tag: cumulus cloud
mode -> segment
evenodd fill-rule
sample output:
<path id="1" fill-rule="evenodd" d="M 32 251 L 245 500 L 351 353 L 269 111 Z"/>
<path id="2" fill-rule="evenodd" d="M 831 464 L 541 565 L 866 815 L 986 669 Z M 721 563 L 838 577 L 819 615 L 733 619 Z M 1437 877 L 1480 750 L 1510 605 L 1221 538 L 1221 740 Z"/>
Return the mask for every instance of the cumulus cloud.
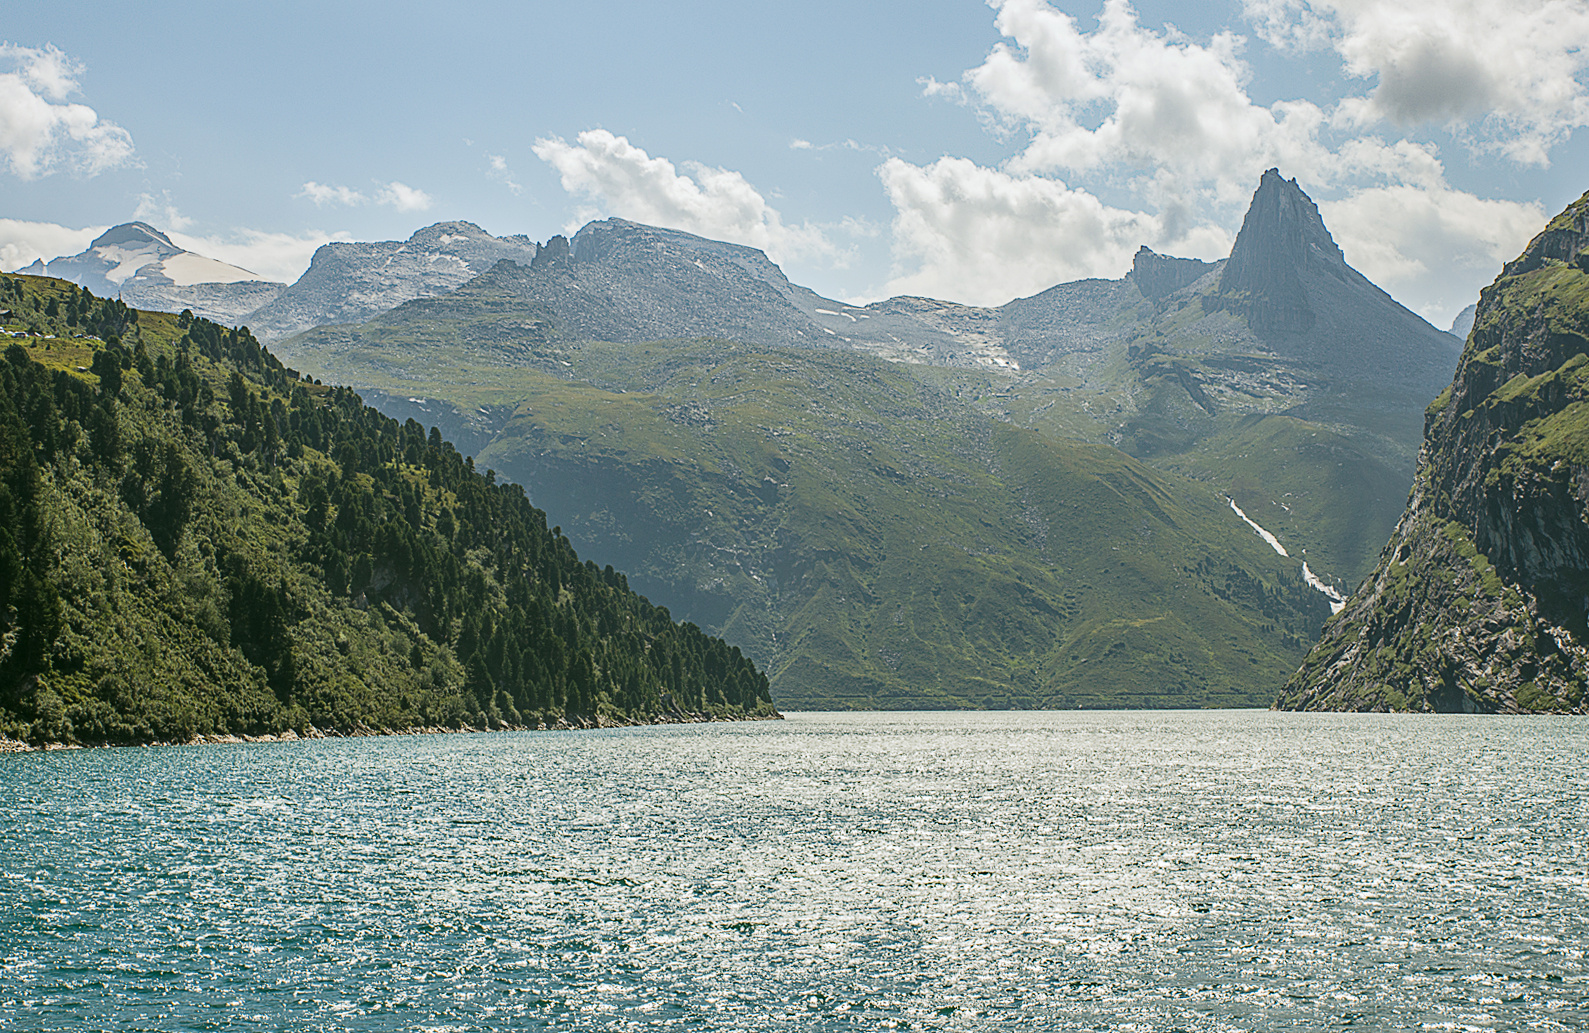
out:
<path id="1" fill-rule="evenodd" d="M 187 229 L 192 225 L 193 220 L 183 215 L 173 202 L 168 191 L 164 191 L 158 199 L 149 193 L 139 194 L 139 202 L 134 213 L 134 218 L 151 224 L 163 230 L 180 231 Z"/>
<path id="2" fill-rule="evenodd" d="M 1223 203 L 1237 202 L 1266 167 L 1316 168 L 1330 163 L 1328 151 L 1317 140 L 1328 113 L 1309 101 L 1295 100 L 1266 106 L 1255 103 L 1245 89 L 1250 73 L 1241 55 L 1245 40 L 1227 31 L 1202 44 L 1169 27 L 1159 33 L 1142 27 L 1127 0 L 1106 0 L 1096 29 L 1084 32 L 1075 19 L 1042 0 L 1008 0 L 997 7 L 996 26 L 1010 41 L 998 44 L 982 64 L 964 75 L 965 84 L 980 101 L 987 116 L 1007 130 L 1028 132 L 1031 140 L 1009 164 L 1013 171 L 1041 174 L 1058 171 L 1088 175 L 1118 168 L 1151 181 L 1158 172 L 1172 169 L 1175 180 L 1212 188 Z"/>
<path id="3" fill-rule="evenodd" d="M 776 261 L 822 257 L 842 262 L 844 255 L 821 228 L 807 223 L 789 226 L 759 192 L 737 172 L 692 162 L 685 163 L 686 174 L 665 158 L 653 157 L 624 138 L 603 130 L 587 130 L 572 143 L 556 137 L 537 140 L 534 153 L 558 171 L 565 191 L 588 198 L 607 214 L 760 248 Z"/>
<path id="4" fill-rule="evenodd" d="M 30 48 L 4 42 L 0 47 L 0 143 L 0 161 L 21 179 L 30 180 L 63 168 L 89 176 L 132 160 L 133 141 L 127 131 L 111 122 L 101 120 L 93 108 L 67 100 L 76 90 L 82 69 L 57 47 Z"/>
<path id="5" fill-rule="evenodd" d="M 1144 243 L 1192 256 L 1223 257 L 1231 239 L 1214 227 L 1178 229 L 1159 216 L 1107 206 L 1091 194 L 1046 177 L 1012 175 L 959 158 L 943 158 L 922 168 L 896 158 L 884 163 L 878 171 L 896 214 L 892 229 L 896 270 L 888 290 L 993 305 L 1032 294 L 1060 282 L 1093 276 L 1117 277 L 1130 266 L 1133 253 Z"/>
<path id="6" fill-rule="evenodd" d="M 74 228 L 52 223 L 5 219 L 0 219 L 0 270 L 15 271 L 37 260 L 48 262 L 57 257 L 76 254 L 86 249 L 90 242 L 110 227 L 106 226 Z"/>
<path id="7" fill-rule="evenodd" d="M 327 185 L 312 181 L 304 183 L 299 193 L 293 196 L 300 198 L 307 198 L 320 208 L 328 205 L 355 206 L 369 203 L 369 198 L 363 194 L 348 187 Z"/>
<path id="8" fill-rule="evenodd" d="M 1374 83 L 1369 93 L 1345 99 L 1338 112 L 1343 121 L 1364 125 L 1381 120 L 1402 127 L 1431 123 L 1464 127 L 1475 147 L 1499 152 L 1518 162 L 1546 164 L 1550 149 L 1574 129 L 1589 124 L 1589 95 L 1581 79 L 1589 63 L 1589 7 L 1579 0 L 1407 0 L 1391 5 L 1372 0 L 1244 0 L 1247 14 L 1262 38 L 1275 45 L 1295 49 L 1334 48 L 1349 75 Z"/>
<path id="9" fill-rule="evenodd" d="M 323 184 L 308 180 L 294 197 L 309 199 L 319 208 L 329 205 L 350 207 L 374 204 L 393 207 L 400 211 L 424 211 L 433 206 L 433 198 L 423 191 L 397 181 L 381 185 L 370 195 L 345 186 Z"/>
<path id="10" fill-rule="evenodd" d="M 1244 0 L 1245 16 L 1263 42 L 1286 51 L 1337 50 L 1348 95 L 1339 103 L 1298 97 L 1258 104 L 1249 90 L 1248 40 L 1229 31 L 1195 40 L 1171 26 L 1146 28 L 1127 0 L 1105 0 L 1095 26 L 1087 28 L 1046 0 L 990 0 L 1003 41 L 955 84 L 922 79 L 924 95 L 972 105 L 993 133 L 1016 144 L 1006 161 L 991 169 L 953 158 L 919 166 L 892 159 L 879 169 L 894 210 L 894 286 L 966 300 L 999 301 L 1078 275 L 1121 276 L 1138 244 L 1197 258 L 1223 255 L 1262 170 L 1276 165 L 1318 197 L 1350 260 L 1427 315 L 1441 318 L 1461 307 L 1538 226 L 1543 216 L 1536 205 L 1486 199 L 1450 187 L 1438 149 L 1429 141 L 1380 134 L 1413 123 L 1458 124 L 1458 139 L 1518 161 L 1534 161 L 1584 117 L 1584 91 L 1576 80 L 1589 60 L 1589 7 L 1576 0 L 1522 0 L 1504 9 L 1497 0 L 1413 0 L 1394 6 L 1367 0 Z M 1117 200 L 1107 204 L 1092 192 L 1102 186 Z"/>
<path id="11" fill-rule="evenodd" d="M 433 204 L 433 199 L 423 191 L 406 185 L 400 182 L 394 181 L 380 188 L 374 196 L 375 203 L 393 207 L 400 211 L 427 211 Z"/>

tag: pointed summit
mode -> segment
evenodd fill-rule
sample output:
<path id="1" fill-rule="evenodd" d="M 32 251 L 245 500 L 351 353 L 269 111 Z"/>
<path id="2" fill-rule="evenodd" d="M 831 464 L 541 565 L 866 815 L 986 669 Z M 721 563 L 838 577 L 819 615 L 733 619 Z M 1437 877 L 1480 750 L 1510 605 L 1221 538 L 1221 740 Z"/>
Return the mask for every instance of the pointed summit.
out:
<path id="1" fill-rule="evenodd" d="M 168 249 L 170 254 L 180 253 L 184 250 L 175 245 L 163 232 L 145 223 L 136 221 L 118 225 L 104 232 L 90 244 L 90 249 L 111 246 L 132 247 L 136 248 L 151 245 Z"/>
<path id="2" fill-rule="evenodd" d="M 1300 188 L 1295 179 L 1285 180 L 1275 167 L 1264 172 L 1230 256 L 1223 269 L 1218 290 L 1222 308 L 1244 315 L 1254 331 L 1305 332 L 1317 321 L 1303 288 L 1303 279 L 1311 273 L 1323 273 L 1347 282 L 1354 278 L 1341 251 L 1326 228 L 1315 204 Z"/>

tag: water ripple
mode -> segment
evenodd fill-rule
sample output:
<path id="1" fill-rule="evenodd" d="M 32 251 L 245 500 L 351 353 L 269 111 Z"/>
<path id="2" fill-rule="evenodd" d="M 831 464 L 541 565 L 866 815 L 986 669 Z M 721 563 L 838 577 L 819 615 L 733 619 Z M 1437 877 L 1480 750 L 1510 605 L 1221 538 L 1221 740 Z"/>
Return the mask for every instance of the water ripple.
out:
<path id="1" fill-rule="evenodd" d="M 0 1027 L 206 1030 L 771 1029 L 1065 1030 L 1578 1029 L 1589 1026 L 1589 845 L 1582 767 L 1589 725 L 1564 719 L 1410 718 L 1213 713 L 796 715 L 782 723 L 0 755 L 0 780 L 10 800 L 0 830 Z"/>

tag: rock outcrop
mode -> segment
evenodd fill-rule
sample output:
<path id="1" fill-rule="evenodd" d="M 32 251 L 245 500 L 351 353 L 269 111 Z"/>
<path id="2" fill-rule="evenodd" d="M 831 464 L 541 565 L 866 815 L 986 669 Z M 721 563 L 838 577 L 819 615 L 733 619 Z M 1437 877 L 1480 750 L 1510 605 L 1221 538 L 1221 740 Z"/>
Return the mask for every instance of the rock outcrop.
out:
<path id="1" fill-rule="evenodd" d="M 414 299 L 432 297 L 451 291 L 504 260 L 529 266 L 537 254 L 537 244 L 523 236 L 497 238 L 469 222 L 442 222 L 417 231 L 408 240 L 365 243 L 331 242 L 316 250 L 308 270 L 274 299 L 249 315 L 247 324 L 261 340 L 269 343 L 316 326 L 359 322 Z"/>
<path id="2" fill-rule="evenodd" d="M 1549 224 L 1481 295 L 1472 330 L 1452 384 L 1427 410 L 1423 451 L 1408 506 L 1374 571 L 1335 619 L 1275 703 L 1282 709 L 1586 713 L 1585 685 L 1589 675 L 1589 286 L 1589 198 L 1588 193 Z"/>
<path id="3" fill-rule="evenodd" d="M 1303 285 L 1303 278 L 1314 271 L 1348 282 L 1355 275 L 1325 226 L 1315 204 L 1293 180 L 1285 180 L 1276 168 L 1264 172 L 1231 254 L 1223 269 L 1216 297 L 1221 308 L 1243 315 L 1253 331 L 1306 332 L 1318 321 Z"/>
<path id="4" fill-rule="evenodd" d="M 1182 258 L 1160 255 L 1143 244 L 1134 257 L 1132 270 L 1129 275 L 1144 296 L 1156 300 L 1190 285 L 1215 268 L 1214 264 L 1195 259 Z"/>

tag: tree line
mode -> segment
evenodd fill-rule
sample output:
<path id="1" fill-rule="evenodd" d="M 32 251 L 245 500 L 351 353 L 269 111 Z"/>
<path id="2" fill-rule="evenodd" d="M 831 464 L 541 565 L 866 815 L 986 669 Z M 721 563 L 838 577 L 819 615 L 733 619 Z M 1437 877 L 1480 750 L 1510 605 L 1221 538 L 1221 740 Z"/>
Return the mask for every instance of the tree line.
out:
<path id="1" fill-rule="evenodd" d="M 647 603 L 617 571 L 583 561 L 517 485 L 502 483 L 417 421 L 397 422 L 366 406 L 352 390 L 319 384 L 286 367 L 248 332 L 191 316 L 142 313 L 56 281 L 13 276 L 0 283 L 12 305 L 91 330 L 96 340 L 70 347 L 9 346 L 0 371 L 0 732 L 36 740 L 135 742 L 212 734 L 444 725 L 490 727 L 772 713 L 766 678 L 737 649 Z"/>

